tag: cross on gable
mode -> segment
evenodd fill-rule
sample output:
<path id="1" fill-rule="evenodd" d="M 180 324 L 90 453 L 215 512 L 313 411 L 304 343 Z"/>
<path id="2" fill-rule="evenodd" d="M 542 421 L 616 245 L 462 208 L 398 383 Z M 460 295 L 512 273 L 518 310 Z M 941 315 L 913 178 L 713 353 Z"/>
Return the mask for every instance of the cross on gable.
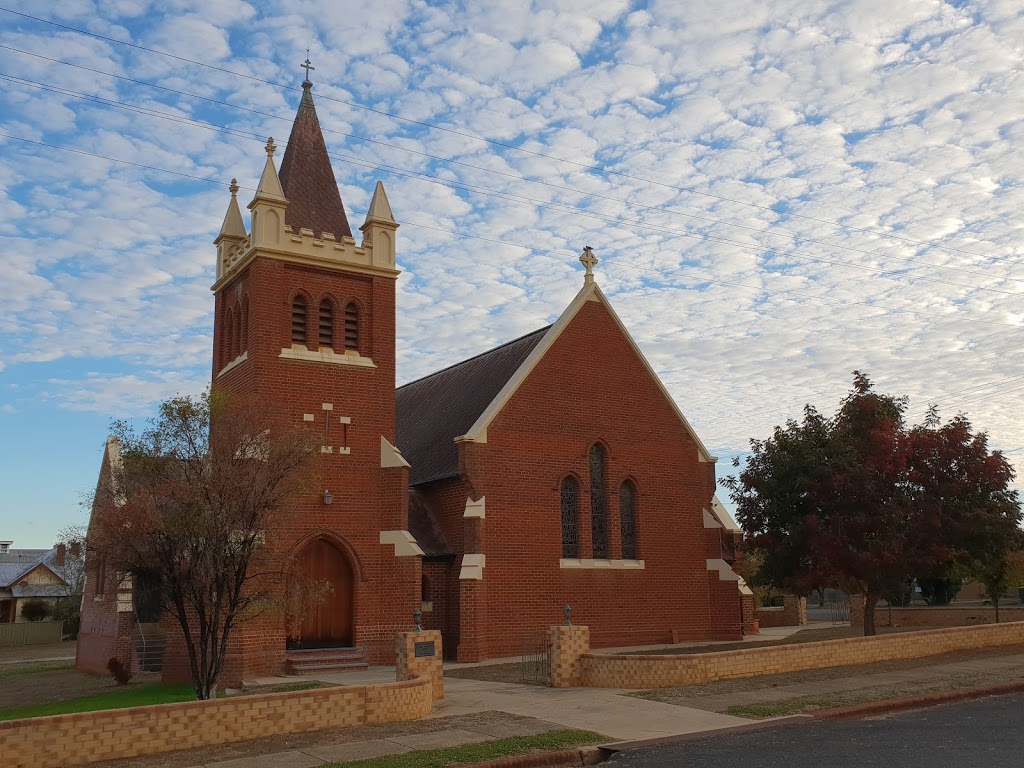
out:
<path id="1" fill-rule="evenodd" d="M 315 67 L 311 63 L 309 57 L 309 48 L 307 48 L 307 56 L 305 62 L 301 65 L 306 71 L 306 76 L 305 78 L 306 82 L 309 82 L 309 72 L 315 70 Z"/>

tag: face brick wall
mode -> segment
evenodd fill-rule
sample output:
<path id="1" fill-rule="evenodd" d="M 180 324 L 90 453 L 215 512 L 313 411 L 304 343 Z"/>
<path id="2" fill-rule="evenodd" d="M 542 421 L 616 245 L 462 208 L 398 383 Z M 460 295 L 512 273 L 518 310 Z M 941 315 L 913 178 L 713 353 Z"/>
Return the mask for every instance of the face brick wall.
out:
<path id="1" fill-rule="evenodd" d="M 420 565 L 418 557 L 395 558 L 393 546 L 379 544 L 380 531 L 407 530 L 407 469 L 380 469 L 380 436 L 395 442 L 395 323 L 394 280 L 258 258 L 217 293 L 214 350 L 214 386 L 279 405 L 282 424 L 304 424 L 324 435 L 325 419 L 330 419 L 329 436 L 324 439 L 334 450 L 317 458 L 316 480 L 267 533 L 267 553 L 274 568 L 285 574 L 304 545 L 317 538 L 325 538 L 347 562 L 354 576 L 353 594 L 355 641 L 370 661 L 392 662 L 394 632 L 410 628 L 412 612 L 420 605 Z M 334 307 L 334 349 L 340 354 L 344 345 L 344 307 L 353 301 L 359 306 L 359 352 L 377 367 L 371 368 L 280 358 L 281 350 L 291 347 L 292 299 L 300 291 L 307 299 L 306 348 L 318 348 L 318 306 L 327 297 Z M 283 615 L 272 615 L 239 625 L 232 638 L 225 683 L 282 671 L 286 638 Z M 246 323 L 247 359 L 218 376 L 228 359 L 218 356 L 223 348 L 225 307 L 250 307 Z M 333 504 L 324 505 L 323 491 L 331 490 Z M 351 418 L 347 431 L 338 419 Z M 304 414 L 313 414 L 314 422 L 303 422 Z M 323 411 L 323 403 L 331 403 L 333 410 Z"/>
<path id="2" fill-rule="evenodd" d="M 442 517 L 448 539 L 463 542 L 464 552 L 482 552 L 487 556 L 482 581 L 462 581 L 459 659 L 466 661 L 520 653 L 522 637 L 560 621 L 565 603 L 573 605 L 573 623 L 587 624 L 594 647 L 740 636 L 741 610 L 735 581 L 721 582 L 706 570 L 707 545 L 702 509 L 709 508 L 715 485 L 714 464 L 698 462 L 697 448 L 601 302 L 587 302 L 489 427 L 486 443 L 460 444 L 461 484 L 486 497 L 486 519 L 462 521 L 466 495 L 451 494 Z M 570 473 L 580 479 L 579 555 L 592 557 L 588 449 L 598 439 L 607 446 L 607 497 L 610 558 L 621 558 L 618 487 L 627 477 L 636 483 L 637 556 L 647 564 L 644 570 L 561 569 L 560 483 Z"/>
<path id="3" fill-rule="evenodd" d="M 430 675 L 397 683 L 242 696 L 199 702 L 190 702 L 0 722 L 0 764 L 8 768 L 56 768 L 248 740 L 269 736 L 419 719 L 431 713 L 435 685 Z"/>

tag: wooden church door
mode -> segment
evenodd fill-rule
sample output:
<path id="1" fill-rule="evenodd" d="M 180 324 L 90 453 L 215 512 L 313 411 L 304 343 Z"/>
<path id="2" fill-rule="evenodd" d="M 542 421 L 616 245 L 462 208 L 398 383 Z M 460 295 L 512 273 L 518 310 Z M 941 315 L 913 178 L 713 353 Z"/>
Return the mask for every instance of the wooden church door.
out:
<path id="1" fill-rule="evenodd" d="M 330 584 L 332 589 L 318 605 L 306 611 L 301 620 L 300 636 L 289 640 L 289 645 L 294 648 L 323 648 L 352 647 L 354 638 L 353 625 L 353 573 L 344 555 L 327 540 L 317 539 L 308 544 L 298 556 L 295 566 L 299 573 L 314 582 Z"/>

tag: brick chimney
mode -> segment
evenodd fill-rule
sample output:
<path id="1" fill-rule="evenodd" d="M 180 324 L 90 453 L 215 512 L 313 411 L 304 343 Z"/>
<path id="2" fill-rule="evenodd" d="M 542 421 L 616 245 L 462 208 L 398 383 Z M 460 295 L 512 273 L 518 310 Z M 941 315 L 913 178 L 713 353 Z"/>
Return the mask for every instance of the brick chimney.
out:
<path id="1" fill-rule="evenodd" d="M 61 543 L 56 545 L 55 564 L 58 567 L 62 568 L 65 566 L 66 554 L 66 549 L 65 544 Z"/>

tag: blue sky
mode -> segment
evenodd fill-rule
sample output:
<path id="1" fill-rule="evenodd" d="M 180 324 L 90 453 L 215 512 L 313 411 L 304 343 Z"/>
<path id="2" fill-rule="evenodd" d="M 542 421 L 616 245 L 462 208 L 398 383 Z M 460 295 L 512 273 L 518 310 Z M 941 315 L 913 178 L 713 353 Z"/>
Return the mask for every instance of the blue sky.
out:
<path id="1" fill-rule="evenodd" d="M 473 3 L 193 0 L 0 0 L 0 404 L 0 539 L 44 547 L 64 524 L 85 519 L 78 501 L 94 485 L 107 426 L 113 418 L 145 418 L 161 397 L 202 390 L 209 378 L 214 248 L 233 176 L 246 203 L 260 173 L 266 136 L 285 143 L 309 46 L 318 111 L 350 219 L 360 224 L 376 179 L 384 180 L 399 223 L 399 381 L 412 379 L 551 322 L 581 286 L 580 250 L 591 244 L 600 259 L 597 279 L 726 475 L 730 459 L 810 402 L 830 413 L 848 388 L 854 368 L 868 371 L 883 391 L 910 395 L 913 420 L 933 401 L 948 418 L 963 409 L 1020 468 L 1024 465 L 1022 326 L 1024 322 L 1024 153 L 1024 17 L 1018 2 L 732 0 L 634 3 L 623 0 Z"/>

